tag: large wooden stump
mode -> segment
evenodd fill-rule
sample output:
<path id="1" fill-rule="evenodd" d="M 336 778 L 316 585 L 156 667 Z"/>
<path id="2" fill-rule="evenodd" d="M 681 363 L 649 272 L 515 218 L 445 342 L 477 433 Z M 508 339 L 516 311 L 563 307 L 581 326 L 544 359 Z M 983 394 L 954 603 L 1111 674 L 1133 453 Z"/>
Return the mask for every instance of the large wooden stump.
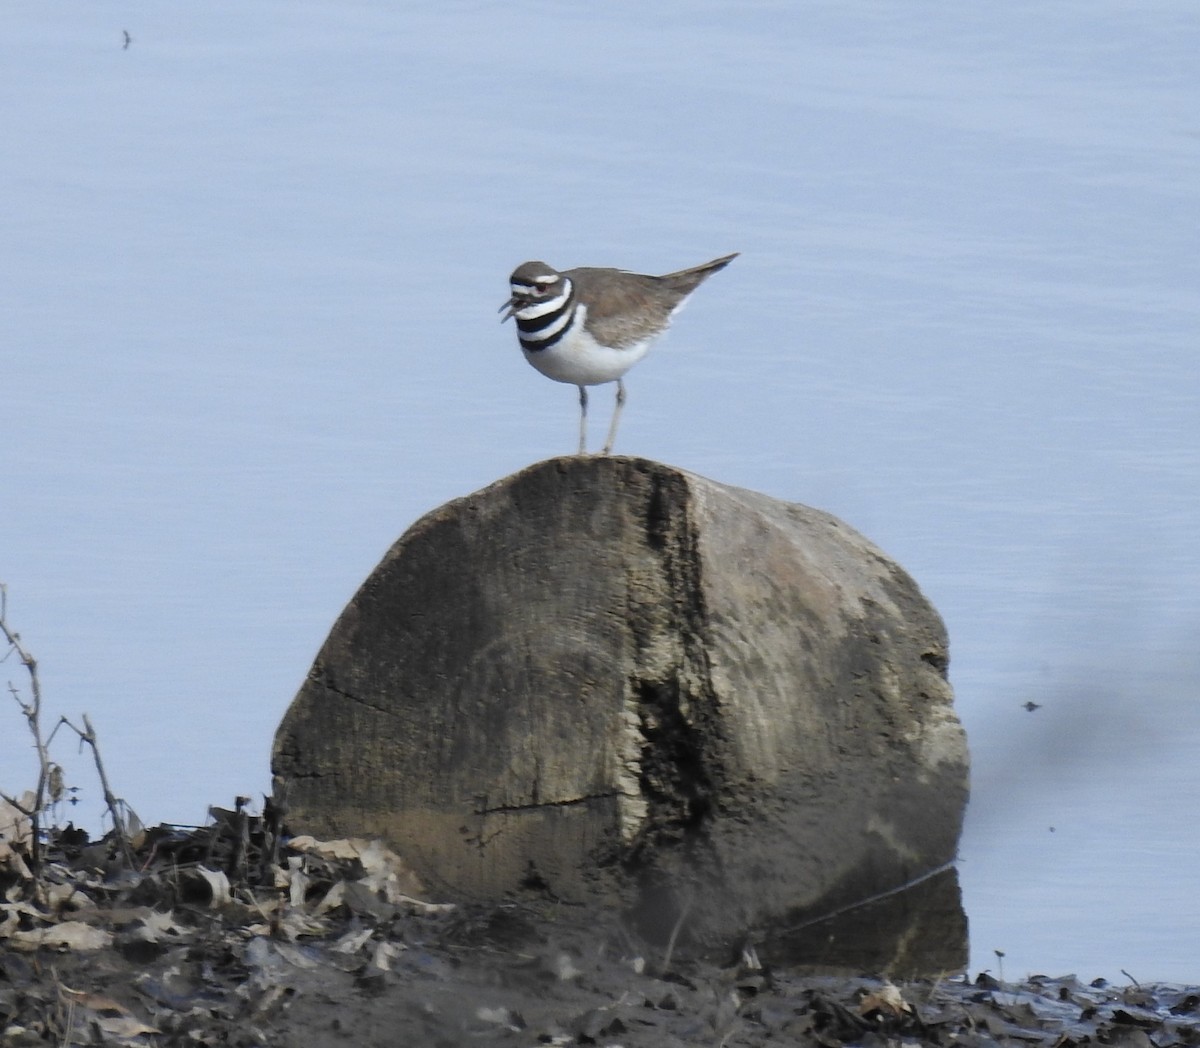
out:
<path id="1" fill-rule="evenodd" d="M 277 732 L 272 766 L 294 830 L 324 836 L 380 836 L 407 857 L 428 886 L 453 898 L 551 897 L 566 904 L 621 909 L 647 936 L 711 954 L 751 941 L 776 960 L 907 974 L 959 968 L 966 962 L 965 922 L 952 866 L 967 795 L 967 751 L 946 678 L 947 644 L 942 622 L 908 575 L 863 537 L 827 514 L 638 459 L 571 457 L 544 462 L 426 515 L 396 542 L 341 615 Z"/>

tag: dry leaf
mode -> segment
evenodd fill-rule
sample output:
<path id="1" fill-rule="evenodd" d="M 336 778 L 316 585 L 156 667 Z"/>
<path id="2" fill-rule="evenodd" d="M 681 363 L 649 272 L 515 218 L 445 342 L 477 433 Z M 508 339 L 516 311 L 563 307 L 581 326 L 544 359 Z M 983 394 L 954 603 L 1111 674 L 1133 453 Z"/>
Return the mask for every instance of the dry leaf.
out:
<path id="1" fill-rule="evenodd" d="M 10 886 L 7 897 L 12 898 L 19 893 L 20 885 L 34 880 L 32 872 L 27 865 L 22 855 L 4 842 L 0 841 L 0 867 L 7 866 L 17 877 L 16 883 Z"/>
<path id="2" fill-rule="evenodd" d="M 558 979 L 564 982 L 577 978 L 584 972 L 576 966 L 570 955 L 564 952 L 559 952 L 555 958 L 552 967 Z"/>
<path id="3" fill-rule="evenodd" d="M 359 842 L 348 839 L 340 839 L 332 841 L 320 841 L 310 835 L 300 835 L 289 840 L 287 846 L 290 850 L 314 854 L 326 859 L 347 861 L 358 858 L 360 853 Z"/>
<path id="4" fill-rule="evenodd" d="M 431 903 L 402 894 L 398 894 L 390 900 L 393 904 L 405 906 L 415 913 L 433 914 L 448 913 L 456 909 L 455 903 Z"/>
<path id="5" fill-rule="evenodd" d="M 351 838 L 322 841 L 306 834 L 290 839 L 286 847 L 295 851 L 316 856 L 329 861 L 348 861 L 357 860 L 364 870 L 364 877 L 356 882 L 373 892 L 379 893 L 388 904 L 395 905 L 401 904 L 415 911 L 426 913 L 443 913 L 454 909 L 453 904 L 435 904 L 422 901 L 419 896 L 424 893 L 424 887 L 402 858 L 377 839 Z M 296 883 L 293 875 L 289 878 L 292 889 L 294 905 L 298 905 Z M 288 858 L 289 866 L 298 869 L 301 860 L 294 856 Z"/>
<path id="6" fill-rule="evenodd" d="M 386 971 L 391 970 L 391 961 L 407 948 L 404 944 L 399 944 L 386 941 L 382 941 L 377 944 L 370 962 L 370 967 L 378 971 Z"/>
<path id="7" fill-rule="evenodd" d="M 32 834 L 32 824 L 30 818 L 6 800 L 0 799 L 0 838 L 9 844 L 18 847 L 28 844 Z M 33 810 L 36 803 L 36 796 L 33 791 L 27 790 L 16 800 L 25 810 Z"/>
<path id="8" fill-rule="evenodd" d="M 0 904 L 0 911 L 5 913 L 12 917 L 27 916 L 38 922 L 44 922 L 49 919 L 44 911 L 24 901 L 17 901 Z"/>
<path id="9" fill-rule="evenodd" d="M 319 935 L 324 933 L 326 929 L 326 922 L 305 914 L 298 910 L 293 910 L 279 919 L 271 930 L 285 941 L 295 941 L 301 937 Z"/>
<path id="10" fill-rule="evenodd" d="M 371 937 L 374 933 L 374 929 L 370 927 L 351 932 L 342 936 L 332 947 L 334 952 L 348 954 L 356 953 Z"/>
<path id="11" fill-rule="evenodd" d="M 865 996 L 859 1007 L 860 1014 L 866 1015 L 872 1012 L 879 1012 L 894 1016 L 898 1016 L 912 1012 L 912 1008 L 903 998 L 899 989 L 891 983 L 886 983 L 873 992 Z"/>
<path id="12" fill-rule="evenodd" d="M 506 1008 L 501 1006 L 489 1008 L 481 1004 L 475 1011 L 475 1018 L 485 1023 L 493 1023 L 499 1026 L 509 1025 L 512 1021 L 512 1013 Z"/>
<path id="13" fill-rule="evenodd" d="M 0 910 L 5 911 L 3 919 L 0 923 L 0 940 L 6 939 L 19 929 L 20 925 L 20 921 L 16 912 L 10 907 L 0 907 Z"/>
<path id="14" fill-rule="evenodd" d="M 210 870 L 201 866 L 195 868 L 193 872 L 201 877 L 208 883 L 211 893 L 210 908 L 217 908 L 231 903 L 232 899 L 230 883 L 226 874 L 222 871 Z"/>
<path id="15" fill-rule="evenodd" d="M 358 855 L 366 873 L 365 882 L 372 890 L 381 891 L 388 902 L 393 904 L 401 900 L 410 901 L 412 896 L 422 894 L 424 889 L 419 880 L 402 858 L 377 839 L 366 843 Z"/>
<path id="16" fill-rule="evenodd" d="M 188 934 L 189 929 L 175 922 L 173 918 L 173 911 L 161 912 L 150 910 L 141 917 L 141 926 L 134 930 L 132 937 L 137 940 L 153 943 L 158 943 L 164 939 L 179 938 Z"/>
<path id="17" fill-rule="evenodd" d="M 292 943 L 284 942 L 276 942 L 272 945 L 277 956 L 292 966 L 303 969 L 313 969 L 319 967 L 319 962 L 315 957 L 312 950 Z"/>
<path id="18" fill-rule="evenodd" d="M 131 1016 L 122 1016 L 118 1017 L 101 1017 L 96 1020 L 96 1024 L 103 1033 L 119 1038 L 126 1039 L 138 1037 L 147 1034 L 155 1034 L 161 1032 L 158 1028 L 150 1026 Z"/>
<path id="19" fill-rule="evenodd" d="M 59 988 L 65 998 L 76 1005 L 97 1012 L 110 1012 L 126 1016 L 132 1014 L 128 1008 L 111 998 L 103 995 L 75 989 L 63 985 Z"/>
<path id="20" fill-rule="evenodd" d="M 74 883 L 58 883 L 47 886 L 45 896 L 47 907 L 56 912 L 60 912 L 69 905 L 71 909 L 77 910 L 96 907 L 94 901 L 79 889 L 78 885 Z"/>
<path id="21" fill-rule="evenodd" d="M 314 916 L 321 916 L 343 904 L 345 893 L 345 881 L 337 881 L 313 909 Z"/>
<path id="22" fill-rule="evenodd" d="M 308 883 L 308 879 L 302 869 L 303 859 L 297 856 L 290 856 L 288 862 L 289 902 L 294 907 L 300 907 L 304 904 Z"/>
<path id="23" fill-rule="evenodd" d="M 372 887 L 382 887 L 382 881 L 392 876 L 403 882 L 403 890 L 412 893 L 421 893 L 424 889 L 402 858 L 377 839 L 351 838 L 328 841 L 320 841 L 310 836 L 298 836 L 287 842 L 290 850 L 313 854 L 328 860 L 346 861 L 357 860 L 362 864 L 369 880 L 381 882 Z"/>
<path id="24" fill-rule="evenodd" d="M 15 932 L 9 938 L 9 942 L 18 950 L 31 951 L 42 947 L 81 950 L 103 949 L 111 945 L 113 938 L 111 933 L 79 921 L 68 921 L 48 928 Z"/>

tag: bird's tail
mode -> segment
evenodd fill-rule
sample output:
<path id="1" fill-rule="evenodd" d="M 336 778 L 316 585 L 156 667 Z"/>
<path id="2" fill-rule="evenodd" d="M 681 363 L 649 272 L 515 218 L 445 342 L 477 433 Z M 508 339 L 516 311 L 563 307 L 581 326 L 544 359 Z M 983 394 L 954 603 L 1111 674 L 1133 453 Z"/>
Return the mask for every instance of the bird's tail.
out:
<path id="1" fill-rule="evenodd" d="M 659 279 L 671 289 L 686 295 L 692 291 L 710 275 L 722 269 L 740 254 L 736 252 L 701 265 L 664 275 Z"/>

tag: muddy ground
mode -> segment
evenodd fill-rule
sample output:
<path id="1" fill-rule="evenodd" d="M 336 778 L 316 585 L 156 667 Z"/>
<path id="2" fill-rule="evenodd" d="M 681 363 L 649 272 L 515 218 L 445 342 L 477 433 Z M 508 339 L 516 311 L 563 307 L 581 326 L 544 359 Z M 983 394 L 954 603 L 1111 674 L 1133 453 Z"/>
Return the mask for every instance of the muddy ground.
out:
<path id="1" fill-rule="evenodd" d="M 426 900 L 399 858 L 375 842 L 273 838 L 258 821 L 234 810 L 204 828 L 158 827 L 122 845 L 57 836 L 35 869 L 14 851 L 0 868 L 0 1044 L 25 1045 L 443 1046 L 482 1045 L 758 1046 L 763 1045 L 1005 1044 L 1166 1046 L 1200 1044 L 1200 990 L 1194 987 L 1115 987 L 1063 977 L 1002 984 L 986 974 L 893 985 L 879 978 L 818 975 L 765 968 L 751 950 L 721 966 L 672 957 L 635 941 L 616 920 L 601 921 L 555 906 L 454 907 Z"/>

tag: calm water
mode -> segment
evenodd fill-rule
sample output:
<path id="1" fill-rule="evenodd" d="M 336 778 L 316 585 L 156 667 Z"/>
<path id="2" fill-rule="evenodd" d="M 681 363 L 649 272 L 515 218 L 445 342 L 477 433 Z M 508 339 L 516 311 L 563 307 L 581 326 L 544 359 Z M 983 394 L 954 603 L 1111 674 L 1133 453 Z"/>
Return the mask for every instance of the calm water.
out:
<path id="1" fill-rule="evenodd" d="M 959 708 L 972 740 L 975 791 L 961 857 L 976 967 L 1031 972 L 1199 980 L 1200 606 L 1200 372 L 1195 359 L 1200 317 L 1200 12 L 1191 1 L 990 5 L 612 3 L 591 11 L 552 4 L 328 5 L 290 2 L 166 7 L 10 4 L 0 89 L 5 105 L 5 208 L 0 220 L 0 368 L 4 405 L 0 577 L 10 585 L 10 617 L 40 658 L 48 708 L 93 716 L 115 786 L 148 821 L 202 821 L 206 804 L 266 789 L 270 736 L 335 615 L 396 536 L 425 510 L 574 444 L 575 394 L 533 372 L 495 316 L 510 268 L 528 257 L 662 272 L 738 249 L 744 254 L 692 301 L 668 340 L 634 371 L 618 448 L 835 512 L 899 558 L 948 619 Z M 33 781 L 16 710 L 0 721 L 0 787 Z M 101 802 L 88 770 L 65 745 L 59 753 L 84 792 L 76 817 L 96 826 Z M 595 439 L 609 406 L 599 391 Z"/>

